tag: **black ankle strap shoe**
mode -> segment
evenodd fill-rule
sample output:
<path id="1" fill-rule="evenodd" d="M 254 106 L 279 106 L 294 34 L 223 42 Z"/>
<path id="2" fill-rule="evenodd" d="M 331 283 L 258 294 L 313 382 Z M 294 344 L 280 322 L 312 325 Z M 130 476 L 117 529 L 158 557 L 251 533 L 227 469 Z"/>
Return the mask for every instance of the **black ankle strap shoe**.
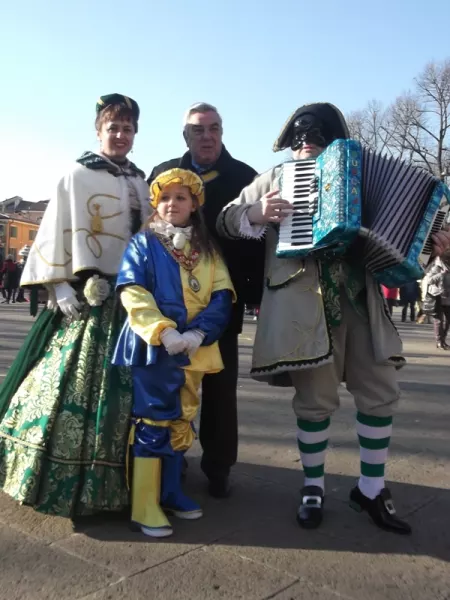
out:
<path id="1" fill-rule="evenodd" d="M 301 491 L 301 501 L 297 513 L 297 521 L 302 528 L 309 529 L 314 529 L 319 527 L 323 519 L 324 494 L 322 488 L 315 486 L 305 486 Z"/>
<path id="2" fill-rule="evenodd" d="M 370 499 L 361 492 L 357 485 L 350 493 L 350 506 L 359 512 L 366 511 L 377 526 L 384 530 L 400 534 L 408 535 L 412 533 L 411 528 L 408 523 L 402 520 L 396 515 L 396 511 L 389 488 L 384 488 L 375 499 Z"/>

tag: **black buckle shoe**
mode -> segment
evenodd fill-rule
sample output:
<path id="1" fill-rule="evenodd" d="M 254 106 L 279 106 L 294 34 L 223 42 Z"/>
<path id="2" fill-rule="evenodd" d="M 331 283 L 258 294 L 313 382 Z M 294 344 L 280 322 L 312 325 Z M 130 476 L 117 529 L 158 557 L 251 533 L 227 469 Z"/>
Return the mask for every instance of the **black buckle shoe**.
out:
<path id="1" fill-rule="evenodd" d="M 297 512 L 297 522 L 302 528 L 309 529 L 315 529 L 319 527 L 323 519 L 323 514 L 324 494 L 322 488 L 315 486 L 305 486 L 301 491 L 301 503 Z"/>
<path id="2" fill-rule="evenodd" d="M 408 523 L 396 516 L 396 511 L 389 488 L 384 488 L 376 498 L 372 500 L 365 496 L 360 490 L 357 485 L 350 493 L 350 506 L 358 512 L 367 511 L 369 515 L 375 524 L 382 529 L 392 532 L 407 535 L 411 534 L 412 530 Z"/>

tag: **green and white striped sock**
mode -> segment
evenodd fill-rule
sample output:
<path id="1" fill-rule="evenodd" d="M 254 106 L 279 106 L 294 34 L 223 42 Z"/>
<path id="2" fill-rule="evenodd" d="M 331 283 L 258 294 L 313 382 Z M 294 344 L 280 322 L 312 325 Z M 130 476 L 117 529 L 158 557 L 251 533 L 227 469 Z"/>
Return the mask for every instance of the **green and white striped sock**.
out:
<path id="1" fill-rule="evenodd" d="M 304 473 L 304 486 L 317 486 L 324 490 L 324 476 L 325 454 L 328 442 L 330 422 L 330 417 L 322 421 L 315 422 L 299 419 L 297 419 L 297 439 L 301 457 Z"/>
<path id="2" fill-rule="evenodd" d="M 384 474 L 392 430 L 392 417 L 377 417 L 365 415 L 358 411 L 356 424 L 360 447 L 361 473 L 358 485 L 361 492 L 367 497 L 371 499 L 375 498 L 385 486 Z"/>

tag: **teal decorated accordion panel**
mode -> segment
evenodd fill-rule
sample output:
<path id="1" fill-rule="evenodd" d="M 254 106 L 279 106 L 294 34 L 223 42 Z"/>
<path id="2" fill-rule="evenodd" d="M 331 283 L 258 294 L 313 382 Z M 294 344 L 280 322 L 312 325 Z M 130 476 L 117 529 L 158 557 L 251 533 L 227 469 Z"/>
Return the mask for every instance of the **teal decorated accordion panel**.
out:
<path id="1" fill-rule="evenodd" d="M 313 216 L 313 247 L 319 249 L 324 246 L 332 246 L 336 244 L 344 249 L 354 240 L 361 227 L 361 182 L 362 164 L 361 147 L 359 143 L 353 140 L 335 140 L 316 160 L 315 176 L 318 183 L 318 197 L 317 210 Z"/>

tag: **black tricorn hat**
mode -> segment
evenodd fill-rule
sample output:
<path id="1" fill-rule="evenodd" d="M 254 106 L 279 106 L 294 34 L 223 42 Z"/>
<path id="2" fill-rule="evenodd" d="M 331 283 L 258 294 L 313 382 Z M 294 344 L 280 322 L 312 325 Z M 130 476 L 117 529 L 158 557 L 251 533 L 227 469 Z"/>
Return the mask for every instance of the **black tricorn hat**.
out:
<path id="1" fill-rule="evenodd" d="M 305 113 L 309 113 L 314 115 L 321 120 L 324 125 L 326 137 L 329 139 L 348 139 L 350 136 L 347 124 L 341 111 L 335 105 L 328 103 L 314 103 L 301 106 L 287 120 L 273 146 L 273 151 L 277 152 L 290 147 L 291 143 L 293 125 L 297 118 Z"/>

